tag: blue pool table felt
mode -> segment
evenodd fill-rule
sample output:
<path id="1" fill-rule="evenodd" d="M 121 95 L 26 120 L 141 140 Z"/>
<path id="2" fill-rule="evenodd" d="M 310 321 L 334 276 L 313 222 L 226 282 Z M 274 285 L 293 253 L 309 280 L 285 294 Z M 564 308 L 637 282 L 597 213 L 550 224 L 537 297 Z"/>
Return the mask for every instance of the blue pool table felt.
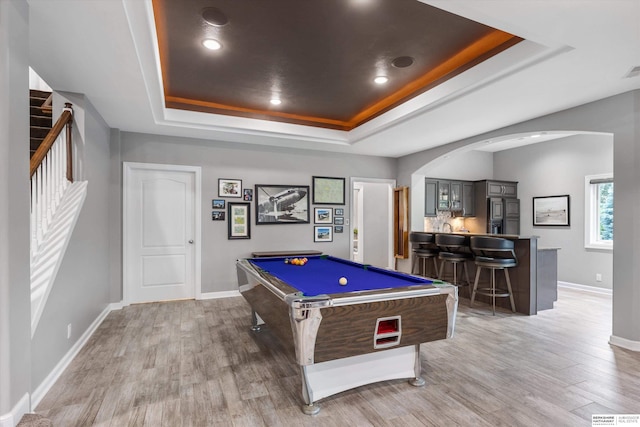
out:
<path id="1" fill-rule="evenodd" d="M 302 266 L 285 263 L 285 258 L 258 258 L 250 260 L 254 265 L 280 279 L 301 292 L 306 296 L 314 296 L 322 294 L 338 294 L 342 293 L 375 290 L 434 284 L 432 280 L 427 279 L 356 263 L 348 260 L 323 255 L 319 256 L 308 257 L 308 262 Z M 348 280 L 345 286 L 340 285 L 339 280 L 342 276 Z"/>

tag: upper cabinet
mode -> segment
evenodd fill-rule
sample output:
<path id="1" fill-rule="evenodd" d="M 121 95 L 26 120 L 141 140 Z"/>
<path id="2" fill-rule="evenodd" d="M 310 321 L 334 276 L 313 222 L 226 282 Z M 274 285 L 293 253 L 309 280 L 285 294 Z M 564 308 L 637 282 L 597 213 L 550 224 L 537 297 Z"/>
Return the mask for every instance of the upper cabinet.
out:
<path id="1" fill-rule="evenodd" d="M 475 187 L 473 182 L 462 182 L 462 213 L 464 217 L 473 217 L 476 215 L 475 206 Z"/>
<path id="2" fill-rule="evenodd" d="M 475 212 L 475 194 L 473 182 L 444 180 L 425 178 L 425 216 L 430 217 L 436 216 L 438 211 L 450 211 L 459 216 L 474 216 Z"/>
<path id="3" fill-rule="evenodd" d="M 437 215 L 438 197 L 438 181 L 433 179 L 428 179 L 428 177 L 425 181 L 425 217 L 434 217 Z"/>
<path id="4" fill-rule="evenodd" d="M 438 208 L 437 206 L 438 211 L 451 211 L 451 183 L 448 181 L 438 180 Z"/>
<path id="5" fill-rule="evenodd" d="M 517 198 L 517 182 L 503 181 L 486 181 L 486 191 L 487 197 Z"/>

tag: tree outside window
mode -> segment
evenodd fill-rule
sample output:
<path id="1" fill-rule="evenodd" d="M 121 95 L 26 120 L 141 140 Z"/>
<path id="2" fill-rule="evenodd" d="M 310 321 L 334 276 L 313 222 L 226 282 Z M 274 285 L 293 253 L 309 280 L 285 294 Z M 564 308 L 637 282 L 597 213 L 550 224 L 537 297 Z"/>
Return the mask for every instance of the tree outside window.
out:
<path id="1" fill-rule="evenodd" d="M 596 249 L 613 249 L 614 203 L 614 183 L 612 174 L 605 174 L 603 175 L 594 175 L 585 177 L 585 247 Z"/>

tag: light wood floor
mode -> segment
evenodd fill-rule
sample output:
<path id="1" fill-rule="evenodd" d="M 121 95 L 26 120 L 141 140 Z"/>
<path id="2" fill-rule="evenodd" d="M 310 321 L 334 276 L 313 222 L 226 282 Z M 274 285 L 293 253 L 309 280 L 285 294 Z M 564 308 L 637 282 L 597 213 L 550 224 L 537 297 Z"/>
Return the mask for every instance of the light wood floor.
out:
<path id="1" fill-rule="evenodd" d="M 220 300 L 188 301 L 135 305 L 110 313 L 89 342 L 41 402 L 36 412 L 52 419 L 54 426 L 259 426 L 591 426 L 591 414 L 640 414 L 640 354 L 608 345 L 607 341 L 611 332 L 611 297 L 561 288 L 556 308 L 531 316 L 515 315 L 502 311 L 494 318 L 486 305 L 468 308 L 468 300 L 461 300 L 455 338 L 421 345 L 423 376 L 428 384 L 418 389 L 401 380 L 368 385 L 323 400 L 321 413 L 313 417 L 302 414 L 298 368 L 285 357 L 268 330 L 256 335 L 249 331 L 250 309 L 241 297 Z"/>

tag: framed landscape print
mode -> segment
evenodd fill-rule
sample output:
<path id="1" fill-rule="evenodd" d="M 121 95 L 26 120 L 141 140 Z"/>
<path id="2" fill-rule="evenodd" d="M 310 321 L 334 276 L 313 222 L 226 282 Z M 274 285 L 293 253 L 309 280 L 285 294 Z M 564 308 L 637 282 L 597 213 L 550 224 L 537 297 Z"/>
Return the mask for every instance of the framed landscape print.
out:
<path id="1" fill-rule="evenodd" d="M 219 188 L 218 193 L 218 197 L 229 197 L 242 198 L 242 181 L 233 179 L 224 179 L 220 178 L 222 179 L 218 179 L 218 184 Z"/>
<path id="2" fill-rule="evenodd" d="M 313 188 L 313 203 L 316 204 L 341 205 L 345 205 L 345 178 L 339 178 L 312 176 Z"/>
<path id="3" fill-rule="evenodd" d="M 224 221 L 225 219 L 225 212 L 223 211 L 212 211 L 212 220 L 215 221 Z"/>
<path id="4" fill-rule="evenodd" d="M 561 195 L 559 196 L 533 197 L 533 226 L 570 226 L 570 195 Z"/>
<path id="5" fill-rule="evenodd" d="M 344 217 L 334 217 L 334 224 L 337 225 L 344 225 Z"/>
<path id="6" fill-rule="evenodd" d="M 250 239 L 250 203 L 240 202 L 241 203 L 229 202 L 228 205 L 228 239 Z"/>
<path id="7" fill-rule="evenodd" d="M 333 221 L 333 208 L 314 208 L 314 223 L 319 224 L 331 224 Z"/>
<path id="8" fill-rule="evenodd" d="M 314 242 L 333 242 L 333 226 L 314 226 Z"/>
<path id="9" fill-rule="evenodd" d="M 225 207 L 225 200 L 221 199 L 213 199 L 212 202 L 212 208 L 215 209 L 224 209 Z"/>
<path id="10" fill-rule="evenodd" d="M 310 223 L 309 192 L 309 186 L 291 185 L 255 185 L 254 197 L 256 202 L 256 225 L 272 224 Z"/>

